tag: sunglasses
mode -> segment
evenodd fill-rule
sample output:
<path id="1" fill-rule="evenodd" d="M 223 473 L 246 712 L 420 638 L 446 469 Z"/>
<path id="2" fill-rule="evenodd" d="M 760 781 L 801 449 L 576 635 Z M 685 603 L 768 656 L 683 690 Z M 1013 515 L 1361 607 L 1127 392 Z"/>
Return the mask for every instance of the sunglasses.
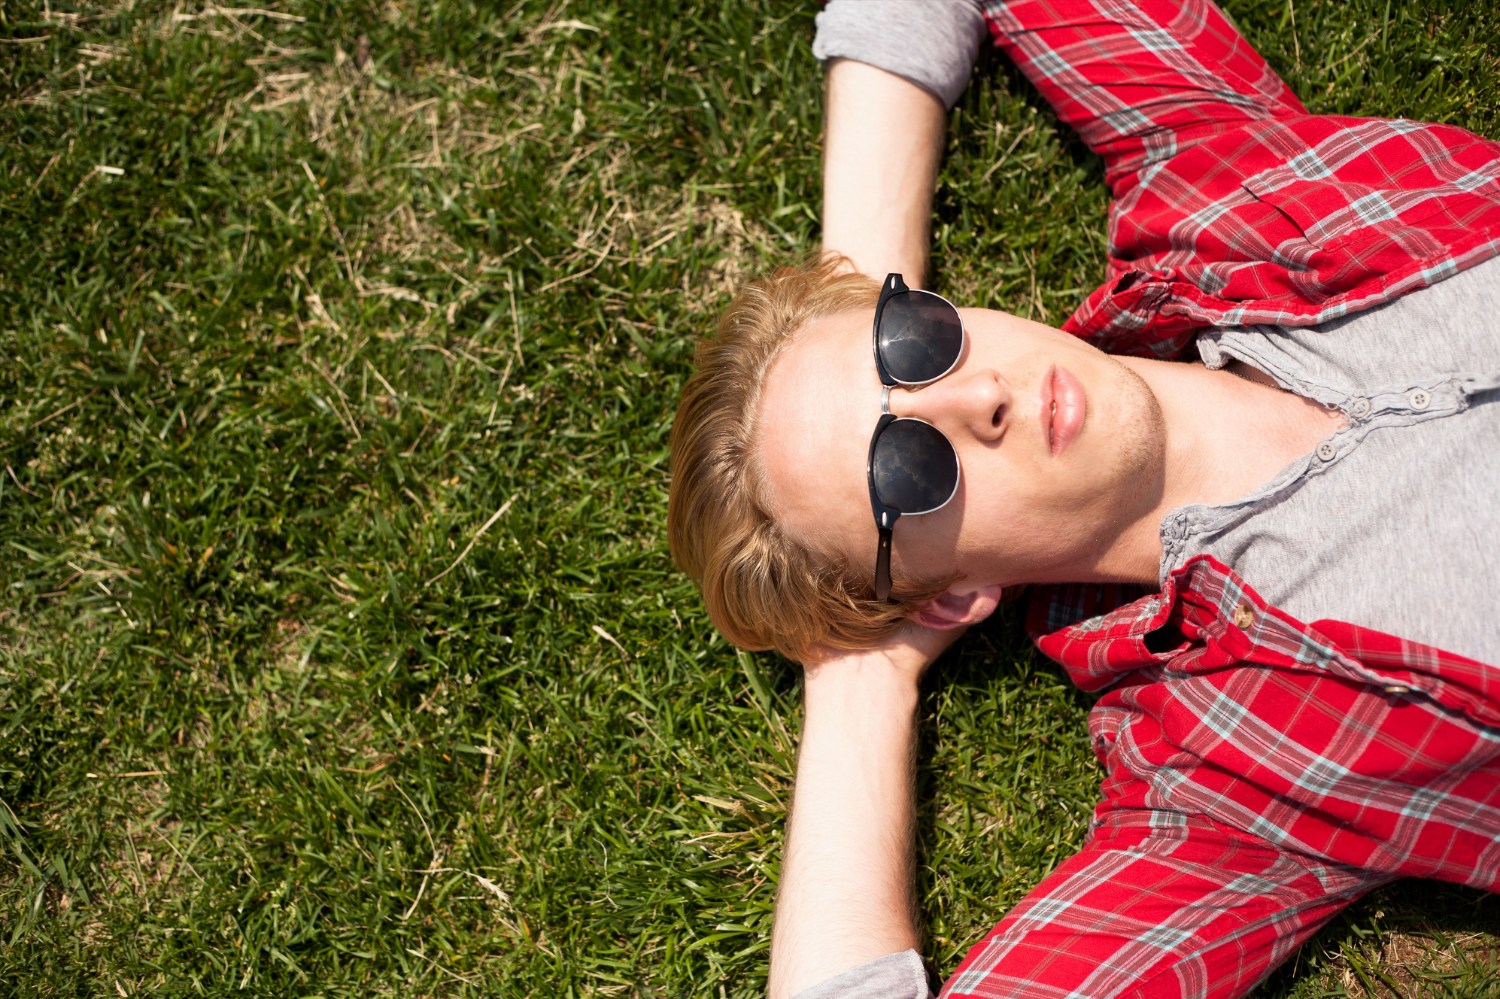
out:
<path id="1" fill-rule="evenodd" d="M 867 470 L 870 499 L 879 535 L 875 579 L 876 600 L 888 600 L 892 585 L 890 566 L 893 526 L 900 517 L 932 513 L 947 504 L 956 493 L 960 475 L 958 456 L 950 440 L 937 427 L 916 418 L 894 416 L 889 409 L 889 393 L 894 386 L 916 387 L 938 380 L 952 371 L 962 355 L 967 336 L 956 308 L 940 295 L 907 288 L 900 273 L 888 274 L 878 300 L 873 329 L 873 349 L 877 371 L 882 385 L 881 413 L 870 442 Z"/>

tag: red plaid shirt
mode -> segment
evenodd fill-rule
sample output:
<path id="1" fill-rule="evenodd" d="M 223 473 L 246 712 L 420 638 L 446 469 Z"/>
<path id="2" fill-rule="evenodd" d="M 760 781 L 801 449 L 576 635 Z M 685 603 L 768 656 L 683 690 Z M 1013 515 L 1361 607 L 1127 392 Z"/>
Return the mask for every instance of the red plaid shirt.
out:
<path id="1" fill-rule="evenodd" d="M 1090 604 L 1106 603 L 1121 587 L 1060 587 L 1032 604 L 1030 622 L 1038 645 L 1085 691 L 1108 690 L 1090 716 L 1091 731 L 1100 760 L 1113 770 L 1105 791 L 1109 811 L 1161 808 L 1206 815 L 1286 849 L 1385 874 L 1417 875 L 1500 889 L 1500 769 L 1492 772 L 1482 795 L 1439 803 L 1445 778 L 1476 748 L 1481 763 L 1500 763 L 1500 668 L 1335 620 L 1304 624 L 1264 602 L 1237 574 L 1210 556 L 1197 556 L 1172 575 L 1163 590 L 1081 621 Z M 1406 759 L 1382 758 L 1377 767 L 1349 752 L 1367 741 L 1350 733 L 1409 704 L 1438 719 L 1461 715 L 1478 735 L 1439 746 L 1414 746 Z M 1137 726 L 1143 714 L 1156 719 L 1191 718 L 1188 732 L 1151 731 L 1150 743 L 1172 747 L 1148 765 L 1172 768 L 1170 786 L 1140 781 L 1140 760 L 1125 767 L 1113 755 L 1121 732 L 1130 732 L 1134 754 L 1151 758 Z M 1426 835 L 1402 835 L 1402 826 L 1427 826 L 1437 815 L 1443 824 Z M 1433 797 L 1418 811 L 1411 808 L 1418 787 Z M 1053 614 L 1078 621 L 1054 630 Z M 1305 710 L 1315 698 L 1321 709 Z"/>
<path id="2" fill-rule="evenodd" d="M 1090 735 L 1107 775 L 1086 846 L 1056 869 L 973 948 L 948 981 L 942 997 L 1232 999 L 1247 993 L 1338 911 L 1372 888 L 1402 876 L 1430 877 L 1500 891 L 1500 669 L 1336 620 L 1304 624 L 1267 604 L 1230 569 L 1208 556 L 1198 556 L 1172 575 L 1161 592 L 1126 601 L 1130 587 L 1056 586 L 1033 596 L 1029 622 L 1039 646 L 1086 691 L 1106 691 L 1090 714 Z"/>
<path id="3" fill-rule="evenodd" d="M 1345 904 L 1399 876 L 1432 877 L 1500 891 L 1500 669 L 1340 621 L 1300 622 L 1264 602 L 1233 570 L 1204 555 L 1174 572 L 1160 594 L 1119 586 L 1044 587 L 1033 592 L 1029 624 L 1037 645 L 1087 691 L 1106 691 L 1090 715 L 1090 732 L 1107 775 L 1088 845 L 1053 872 L 968 955 L 944 988 L 944 997 L 1232 997 L 1246 994 Z M 1021 0 L 986 4 L 995 39 L 1071 126 L 1104 158 L 1112 191 L 1108 277 L 1064 327 L 1111 352 L 1175 357 L 1203 325 L 1312 324 L 1355 312 L 1448 277 L 1500 252 L 1500 145 L 1447 125 L 1310 115 L 1216 8 L 1202 0 Z"/>
<path id="4" fill-rule="evenodd" d="M 1184 349 L 1195 329 L 1217 325 L 1312 325 L 1350 314 L 1441 280 L 1500 253 L 1500 145 L 1456 127 L 1407 121 L 1311 115 L 1217 8 L 1201 0 L 996 0 L 983 5 L 995 40 L 1066 122 L 1105 160 L 1107 179 L 1115 198 L 1110 211 L 1107 279 L 1063 326 L 1109 352 L 1170 357 Z"/>

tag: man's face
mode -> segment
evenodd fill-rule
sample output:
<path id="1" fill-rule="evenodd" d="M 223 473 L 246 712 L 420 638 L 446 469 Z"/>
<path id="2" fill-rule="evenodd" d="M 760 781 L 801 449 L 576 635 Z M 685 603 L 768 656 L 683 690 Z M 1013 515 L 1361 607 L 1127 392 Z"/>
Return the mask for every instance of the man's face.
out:
<path id="1" fill-rule="evenodd" d="M 1160 409 L 1146 384 L 1131 369 L 1069 334 L 1001 312 L 960 309 L 969 336 L 966 352 L 951 374 L 918 390 L 894 389 L 889 404 L 893 414 L 921 418 L 942 430 L 954 444 L 962 470 L 958 492 L 948 505 L 931 514 L 901 518 L 894 530 L 893 577 L 898 580 L 963 574 L 965 587 L 1089 579 L 1089 566 L 1122 529 L 1152 509 L 1161 489 L 1166 439 Z M 806 326 L 767 373 L 759 415 L 761 453 L 773 515 L 805 542 L 842 555 L 872 574 L 878 536 L 869 502 L 865 465 L 871 432 L 880 413 L 880 385 L 871 350 L 872 310 L 832 316 Z"/>

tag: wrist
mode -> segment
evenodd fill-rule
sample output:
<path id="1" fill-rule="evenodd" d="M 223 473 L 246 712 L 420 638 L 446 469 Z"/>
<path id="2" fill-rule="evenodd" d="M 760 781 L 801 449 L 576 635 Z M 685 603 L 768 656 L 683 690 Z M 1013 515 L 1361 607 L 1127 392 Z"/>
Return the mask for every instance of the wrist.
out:
<path id="1" fill-rule="evenodd" d="M 805 736 L 831 726 L 839 730 L 858 730 L 864 734 L 856 742 L 885 744 L 911 727 L 918 705 L 920 670 L 900 669 L 877 657 L 861 657 L 857 662 L 839 661 L 825 663 L 806 671 L 804 684 Z"/>
<path id="2" fill-rule="evenodd" d="M 898 669 L 874 657 L 860 656 L 858 661 L 829 662 L 808 672 L 804 688 L 804 718 L 798 768 L 798 795 L 814 786 L 808 778 L 808 760 L 838 761 L 827 773 L 838 772 L 845 782 L 870 768 L 882 772 L 909 756 L 919 703 L 918 671 Z"/>
<path id="3" fill-rule="evenodd" d="M 884 647 L 870 650 L 842 651 L 804 665 L 804 682 L 808 687 L 819 686 L 833 687 L 848 684 L 856 684 L 867 687 L 876 686 L 894 689 L 909 688 L 914 691 L 931 660 L 919 650 L 906 646 L 892 648 Z"/>

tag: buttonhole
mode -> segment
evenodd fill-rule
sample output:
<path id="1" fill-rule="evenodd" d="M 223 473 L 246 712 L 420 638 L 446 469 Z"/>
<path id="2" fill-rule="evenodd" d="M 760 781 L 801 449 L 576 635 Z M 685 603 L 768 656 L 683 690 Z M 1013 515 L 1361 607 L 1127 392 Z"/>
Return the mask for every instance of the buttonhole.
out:
<path id="1" fill-rule="evenodd" d="M 1173 651 L 1180 648 L 1186 644 L 1186 639 L 1178 627 L 1170 623 L 1145 634 L 1143 641 L 1147 650 L 1154 654 L 1161 654 Z"/>

